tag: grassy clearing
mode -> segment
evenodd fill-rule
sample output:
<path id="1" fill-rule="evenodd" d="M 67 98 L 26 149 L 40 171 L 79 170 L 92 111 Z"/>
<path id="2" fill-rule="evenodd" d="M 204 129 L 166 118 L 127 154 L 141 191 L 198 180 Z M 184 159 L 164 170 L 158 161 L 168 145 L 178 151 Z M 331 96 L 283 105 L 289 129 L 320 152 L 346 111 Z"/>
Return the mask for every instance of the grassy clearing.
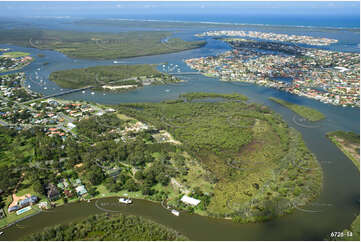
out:
<path id="1" fill-rule="evenodd" d="M 15 58 L 23 57 L 31 55 L 29 54 L 31 53 L 21 52 L 6 52 L 1 55 L 3 56 L 0 56 L 0 57 Z"/>
<path id="2" fill-rule="evenodd" d="M 295 104 L 279 99 L 271 97 L 269 99 L 279 104 L 288 108 L 296 113 L 302 117 L 310 121 L 317 121 L 321 120 L 325 118 L 324 114 L 314 109 L 304 106 Z"/>

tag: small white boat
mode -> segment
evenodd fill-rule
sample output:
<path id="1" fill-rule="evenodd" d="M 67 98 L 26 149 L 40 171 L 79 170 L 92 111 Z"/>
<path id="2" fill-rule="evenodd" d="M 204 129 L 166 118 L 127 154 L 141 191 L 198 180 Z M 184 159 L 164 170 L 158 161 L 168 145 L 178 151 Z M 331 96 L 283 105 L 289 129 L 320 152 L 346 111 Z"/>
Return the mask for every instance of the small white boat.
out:
<path id="1" fill-rule="evenodd" d="M 2 231 L 0 231 L 0 235 L 4 234 L 4 232 Z"/>
<path id="2" fill-rule="evenodd" d="M 132 200 L 131 199 L 123 198 L 119 198 L 119 202 L 122 203 L 127 204 L 131 204 L 132 202 Z"/>
<path id="3" fill-rule="evenodd" d="M 180 212 L 174 209 L 172 209 L 171 212 L 173 215 L 178 216 L 180 215 Z"/>
<path id="4" fill-rule="evenodd" d="M 93 95 L 96 93 L 92 92 L 90 93 Z"/>
<path id="5" fill-rule="evenodd" d="M 166 89 L 165 92 L 170 92 L 170 90 L 168 89 Z"/>
<path id="6" fill-rule="evenodd" d="M 46 88 L 48 87 L 44 87 L 44 90 L 48 89 Z"/>
<path id="7" fill-rule="evenodd" d="M 117 64 L 119 62 L 117 61 L 113 61 L 114 64 Z"/>
<path id="8" fill-rule="evenodd" d="M 31 88 L 31 85 L 28 85 L 28 88 Z"/>
<path id="9" fill-rule="evenodd" d="M 85 92 L 86 91 L 82 91 L 83 95 Z"/>

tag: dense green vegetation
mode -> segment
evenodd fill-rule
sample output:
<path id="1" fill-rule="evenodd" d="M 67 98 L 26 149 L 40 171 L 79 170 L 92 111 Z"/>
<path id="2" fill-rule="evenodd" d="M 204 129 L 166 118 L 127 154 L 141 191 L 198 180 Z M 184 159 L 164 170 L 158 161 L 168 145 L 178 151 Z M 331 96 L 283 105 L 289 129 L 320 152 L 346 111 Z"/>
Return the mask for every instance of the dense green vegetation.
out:
<path id="1" fill-rule="evenodd" d="M 356 167 L 360 170 L 360 135 L 352 132 L 338 131 L 333 131 L 335 132 L 331 132 L 327 133 L 327 137 L 340 148 L 342 152 L 354 163 Z"/>
<path id="2" fill-rule="evenodd" d="M 299 134 L 294 129 L 289 129 L 279 116 L 270 111 L 267 107 L 254 104 L 248 104 L 232 101 L 214 103 L 185 103 L 181 102 L 153 104 L 125 104 L 119 106 L 119 111 L 140 120 L 151 123 L 159 128 L 168 130 L 175 138 L 180 141 L 187 152 L 198 160 L 203 168 L 209 173 L 206 179 L 213 185 L 212 195 L 206 208 L 206 214 L 217 217 L 233 217 L 236 222 L 248 222 L 266 220 L 292 211 L 294 207 L 299 207 L 318 196 L 321 190 L 322 172 L 316 159 L 308 150 Z"/>
<path id="3" fill-rule="evenodd" d="M 125 85 L 131 85 L 142 86 L 142 80 L 151 78 L 157 80 L 154 84 L 175 82 L 180 80 L 173 78 L 169 75 L 163 74 L 156 70 L 156 65 L 141 64 L 139 65 L 127 65 L 105 66 L 97 66 L 93 67 L 58 71 L 51 73 L 49 79 L 55 82 L 60 86 L 64 88 L 79 88 L 87 86 L 92 86 L 99 87 L 103 85 L 112 85 L 116 86 Z"/>
<path id="4" fill-rule="evenodd" d="M 316 110 L 305 106 L 299 105 L 292 103 L 279 99 L 272 97 L 269 98 L 269 99 L 286 107 L 293 111 L 304 118 L 310 121 L 317 121 L 321 120 L 325 118 L 324 114 Z"/>
<path id="5" fill-rule="evenodd" d="M 321 190 L 322 172 L 316 159 L 305 146 L 299 133 L 293 129 L 288 128 L 286 123 L 266 106 L 244 103 L 244 97 L 233 94 L 216 94 L 223 97 L 221 102 L 181 102 L 177 100 L 173 102 L 126 104 L 116 106 L 117 113 L 106 113 L 100 116 L 91 116 L 74 123 L 77 136 L 70 136 L 65 139 L 56 136 L 49 137 L 39 130 L 30 128 L 28 138 L 21 143 L 30 150 L 29 157 L 21 157 L 10 161 L 24 166 L 23 183 L 16 173 L 14 183 L 20 179 L 19 189 L 32 188 L 37 194 L 45 195 L 44 186 L 50 183 L 56 184 L 63 179 L 73 180 L 80 177 L 89 192 L 85 198 L 108 196 L 120 196 L 126 192 L 133 197 L 165 202 L 172 207 L 215 217 L 229 217 L 241 223 L 267 220 L 290 212 L 317 197 Z M 16 147 L 24 137 L 22 131 L 12 130 L 14 138 L 4 142 L 4 149 L 14 143 Z M 200 199 L 202 203 L 196 207 L 187 206 L 179 200 L 185 194 Z M 189 97 L 208 97 L 203 93 L 192 93 Z M 4 167 L 0 167 L 2 174 L 10 170 Z M 15 150 L 10 155 L 15 157 L 19 153 Z M 16 143 L 12 140 L 21 140 Z"/>
<path id="6" fill-rule="evenodd" d="M 96 33 L 37 29 L 2 29 L 0 32 L 0 43 L 10 43 L 15 45 L 19 45 L 27 47 L 33 47 L 41 49 L 49 49 L 58 51 L 70 57 L 88 59 L 115 59 L 169 53 L 191 49 L 200 47 L 206 43 L 202 41 L 187 42 L 177 38 L 172 38 L 165 42 L 162 40 L 169 36 L 169 32 L 152 31 L 146 32 L 123 32 L 115 34 L 107 33 Z"/>
<path id="7" fill-rule="evenodd" d="M 24 239 L 26 240 L 39 241 L 77 241 L 81 240 L 104 241 L 158 241 L 189 240 L 187 238 L 176 231 L 141 217 L 118 215 L 106 215 L 94 215 L 82 220 L 65 225 L 59 225 L 49 228 L 45 228 L 43 232 L 33 234 Z"/>
<path id="8" fill-rule="evenodd" d="M 220 98 L 232 100 L 236 100 L 245 101 L 249 99 L 245 96 L 241 94 L 236 93 L 230 94 L 209 93 L 201 92 L 193 92 L 191 93 L 182 94 L 178 97 L 182 98 L 186 98 L 187 101 L 191 101 L 195 99 L 214 98 Z"/>
<path id="9" fill-rule="evenodd" d="M 26 131 L 18 132 L 12 129 L 9 129 L 4 127 L 0 127 L 0 189 L 2 189 L 5 196 L 3 200 L 6 200 L 5 197 L 10 194 L 14 189 L 21 175 L 21 168 L 32 159 L 33 154 L 34 150 L 33 149 L 34 139 L 32 133 Z"/>

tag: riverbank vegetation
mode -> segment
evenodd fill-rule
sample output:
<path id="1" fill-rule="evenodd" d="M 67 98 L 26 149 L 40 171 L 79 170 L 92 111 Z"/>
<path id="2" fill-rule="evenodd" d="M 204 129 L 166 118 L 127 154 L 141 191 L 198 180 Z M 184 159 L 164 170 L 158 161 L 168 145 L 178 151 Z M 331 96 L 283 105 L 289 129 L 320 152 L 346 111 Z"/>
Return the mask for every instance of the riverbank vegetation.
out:
<path id="1" fill-rule="evenodd" d="M 78 241 L 82 240 L 103 241 L 163 241 L 186 240 L 189 239 L 176 231 L 165 226 L 137 216 L 109 215 L 101 214 L 103 215 L 94 215 L 84 219 L 64 225 L 59 225 L 52 227 L 45 228 L 44 231 L 30 235 L 24 240 L 39 241 Z"/>
<path id="2" fill-rule="evenodd" d="M 354 241 L 360 241 L 360 216 L 358 215 L 355 219 L 351 225 L 349 229 L 345 229 L 343 232 L 345 235 L 348 234 L 352 233 L 352 236 L 346 236 L 342 238 L 343 240 Z"/>
<path id="3" fill-rule="evenodd" d="M 335 132 L 330 132 L 325 135 L 347 156 L 354 164 L 360 172 L 360 135 L 352 132 L 338 131 L 333 131 Z M 335 238 L 339 240 L 360 241 L 360 216 L 358 215 L 355 219 L 351 225 L 349 229 L 345 229 L 343 232 L 345 236 L 341 238 Z M 352 233 L 351 237 L 346 235 L 350 235 Z M 329 239 L 335 239 L 334 237 Z"/>
<path id="4" fill-rule="evenodd" d="M 299 105 L 282 100 L 277 98 L 271 97 L 269 99 L 293 111 L 302 117 L 310 121 L 317 121 L 321 120 L 325 118 L 324 114 L 312 108 L 307 107 L 305 106 Z"/>
<path id="5" fill-rule="evenodd" d="M 311 200 L 317 197 L 321 190 L 322 172 L 316 159 L 307 149 L 299 133 L 292 129 L 288 128 L 281 118 L 266 107 L 254 104 L 248 104 L 232 101 L 209 103 L 205 102 L 189 103 L 133 104 L 119 105 L 119 111 L 144 122 L 150 122 L 160 129 L 165 129 L 181 142 L 186 150 L 208 173 L 206 178 L 214 187 L 206 207 L 204 214 L 216 217 L 230 217 L 239 222 L 251 222 L 265 220 L 291 212 L 296 207 L 301 207 Z M 205 194 L 209 192 L 201 191 Z"/>
<path id="6" fill-rule="evenodd" d="M 80 88 L 88 86 L 93 86 L 97 88 L 104 86 L 111 88 L 122 87 L 129 88 L 130 86 L 139 87 L 146 85 L 153 85 L 166 84 L 180 81 L 180 80 L 172 76 L 157 71 L 156 65 L 140 64 L 138 65 L 126 65 L 104 66 L 99 66 L 84 68 L 74 69 L 52 72 L 49 77 L 49 80 L 56 82 L 61 88 Z"/>
<path id="7" fill-rule="evenodd" d="M 16 45 L 41 49 L 48 49 L 60 52 L 72 58 L 91 59 L 117 59 L 142 56 L 162 54 L 175 52 L 202 47 L 206 42 L 204 41 L 194 41 L 190 42 L 177 38 L 171 38 L 166 41 L 162 41 L 171 35 L 171 32 L 153 31 L 123 32 L 115 34 L 111 33 L 98 33 L 82 32 L 54 30 L 36 29 L 2 29 L 0 32 L 0 43 L 10 43 Z"/>
<path id="8" fill-rule="evenodd" d="M 322 171 L 317 161 L 304 144 L 301 136 L 296 130 L 288 128 L 286 123 L 266 106 L 245 103 L 245 97 L 237 94 L 216 94 L 222 101 L 214 102 L 202 102 L 203 98 L 214 98 L 214 94 L 192 93 L 189 98 L 202 97 L 193 101 L 177 102 L 124 104 L 105 108 L 99 115 L 88 116 L 74 122 L 73 134 L 64 139 L 58 136 L 49 137 L 42 130 L 33 127 L 23 134 L 20 130 L 5 128 L 14 133 L 6 136 L 3 149 L 12 151 L 7 156 L 12 163 L 21 164 L 22 170 L 14 174 L 14 181 L 1 179 L 10 189 L 1 195 L 4 199 L 10 196 L 15 185 L 20 193 L 25 189 L 31 189 L 42 198 L 47 196 L 47 185 L 69 183 L 68 189 L 75 198 L 86 199 L 110 196 L 126 196 L 162 202 L 162 204 L 176 209 L 219 218 L 231 218 L 240 223 L 263 221 L 289 213 L 316 198 L 321 191 Z M 198 206 L 188 206 L 179 200 L 185 194 L 201 201 Z M 63 187 L 60 191 L 59 204 L 68 202 L 72 199 L 63 193 Z M 75 195 L 80 182 L 86 187 L 87 193 L 83 195 Z M 0 166 L 1 174 L 18 171 L 8 166 Z M 17 146 L 21 146 L 29 152 L 18 152 Z M 16 155 L 28 153 L 26 157 Z"/>
<path id="9" fill-rule="evenodd" d="M 352 132 L 338 131 L 333 131 L 335 132 L 331 132 L 327 133 L 327 137 L 334 143 L 335 143 L 340 150 L 354 163 L 356 167 L 360 170 L 360 135 Z"/>

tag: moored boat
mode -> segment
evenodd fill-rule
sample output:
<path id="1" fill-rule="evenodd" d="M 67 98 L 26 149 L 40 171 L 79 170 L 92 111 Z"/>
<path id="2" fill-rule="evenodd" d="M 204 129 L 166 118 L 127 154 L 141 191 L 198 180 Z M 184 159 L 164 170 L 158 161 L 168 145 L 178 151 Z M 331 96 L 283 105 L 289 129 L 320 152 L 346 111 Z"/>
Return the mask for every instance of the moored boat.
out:
<path id="1" fill-rule="evenodd" d="M 180 215 L 180 212 L 174 209 L 172 209 L 171 212 L 173 215 L 178 216 Z"/>
<path id="2" fill-rule="evenodd" d="M 122 203 L 127 204 L 131 204 L 132 202 L 132 200 L 127 198 L 119 198 L 119 202 Z"/>

